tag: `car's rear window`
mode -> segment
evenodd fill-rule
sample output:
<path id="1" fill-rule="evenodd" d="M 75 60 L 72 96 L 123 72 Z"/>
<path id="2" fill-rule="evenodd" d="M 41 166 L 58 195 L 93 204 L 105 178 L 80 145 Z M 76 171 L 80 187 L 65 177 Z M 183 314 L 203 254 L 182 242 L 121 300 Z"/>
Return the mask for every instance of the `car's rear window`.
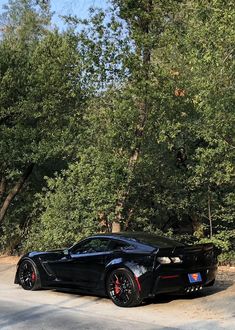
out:
<path id="1" fill-rule="evenodd" d="M 184 244 L 173 240 L 163 236 L 159 236 L 146 233 L 141 233 L 125 234 L 125 233 L 122 235 L 130 240 L 134 240 L 138 242 L 143 243 L 156 247 L 164 248 L 171 247 L 177 247 L 184 246 Z"/>

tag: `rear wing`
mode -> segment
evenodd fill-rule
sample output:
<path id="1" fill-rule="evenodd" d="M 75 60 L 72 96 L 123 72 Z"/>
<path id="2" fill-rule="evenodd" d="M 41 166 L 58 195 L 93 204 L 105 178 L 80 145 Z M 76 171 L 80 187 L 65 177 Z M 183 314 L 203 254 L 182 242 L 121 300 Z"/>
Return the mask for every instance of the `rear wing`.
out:
<path id="1" fill-rule="evenodd" d="M 189 254 L 204 252 L 212 251 L 212 250 L 216 251 L 218 250 L 219 252 L 219 249 L 215 247 L 213 243 L 203 243 L 205 244 L 189 245 L 181 246 L 162 248 L 156 248 L 153 252 L 154 254 L 163 255 L 169 254 L 186 253 L 191 253 Z"/>
<path id="2" fill-rule="evenodd" d="M 157 249 L 153 252 L 156 256 L 156 258 L 161 257 L 167 257 L 171 259 L 175 257 L 179 257 L 181 260 L 182 265 L 188 266 L 197 265 L 209 265 L 213 265 L 217 264 L 217 258 L 218 254 L 219 254 L 217 249 L 214 245 L 213 243 L 204 243 L 206 244 L 201 244 L 190 246 L 182 246 L 167 248 L 161 248 Z"/>

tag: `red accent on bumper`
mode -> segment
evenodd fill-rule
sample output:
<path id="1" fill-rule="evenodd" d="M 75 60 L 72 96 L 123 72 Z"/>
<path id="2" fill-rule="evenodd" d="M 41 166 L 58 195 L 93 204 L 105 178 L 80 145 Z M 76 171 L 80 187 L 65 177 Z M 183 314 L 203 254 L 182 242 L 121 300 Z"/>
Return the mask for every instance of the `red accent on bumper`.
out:
<path id="1" fill-rule="evenodd" d="M 170 279 L 177 278 L 180 276 L 178 275 L 168 275 L 164 276 L 160 276 L 160 278 L 165 279 Z"/>

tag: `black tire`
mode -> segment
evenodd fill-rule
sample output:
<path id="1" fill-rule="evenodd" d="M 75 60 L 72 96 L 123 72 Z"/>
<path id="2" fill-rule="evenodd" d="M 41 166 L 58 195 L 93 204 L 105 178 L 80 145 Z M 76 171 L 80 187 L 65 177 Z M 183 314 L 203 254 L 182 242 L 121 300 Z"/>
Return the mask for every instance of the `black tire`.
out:
<path id="1" fill-rule="evenodd" d="M 212 287 L 214 285 L 215 281 L 215 279 L 213 279 L 213 280 L 204 286 L 208 287 Z"/>
<path id="2" fill-rule="evenodd" d="M 20 263 L 18 271 L 18 277 L 19 283 L 22 287 L 23 289 L 32 291 L 37 290 L 41 288 L 41 284 L 40 277 L 38 270 L 34 262 L 28 259 L 24 260 Z"/>
<path id="3" fill-rule="evenodd" d="M 140 297 L 139 290 L 137 283 L 132 273 L 128 270 L 124 268 L 114 269 L 107 277 L 106 286 L 108 295 L 117 306 L 122 307 L 132 307 L 140 305 L 142 301 Z"/>

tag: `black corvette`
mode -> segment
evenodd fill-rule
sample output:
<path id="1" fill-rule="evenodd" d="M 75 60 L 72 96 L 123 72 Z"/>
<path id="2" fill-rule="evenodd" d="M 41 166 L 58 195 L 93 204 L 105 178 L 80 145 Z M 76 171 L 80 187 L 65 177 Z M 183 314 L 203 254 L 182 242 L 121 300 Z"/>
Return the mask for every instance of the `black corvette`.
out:
<path id="1" fill-rule="evenodd" d="M 214 285 L 217 268 L 217 258 L 213 244 L 205 244 L 193 246 L 186 245 L 167 238 L 143 233 L 122 233 L 118 234 L 101 234 L 86 238 L 67 250 L 60 250 L 44 252 L 31 252 L 23 256 L 18 263 L 15 279 L 15 283 L 20 285 L 26 290 L 34 290 L 42 288 L 69 288 L 78 289 L 79 292 L 105 296 L 109 296 L 116 305 L 126 307 L 139 305 L 146 297 L 153 297 L 160 293 L 186 293 L 200 291 L 203 287 Z"/>

